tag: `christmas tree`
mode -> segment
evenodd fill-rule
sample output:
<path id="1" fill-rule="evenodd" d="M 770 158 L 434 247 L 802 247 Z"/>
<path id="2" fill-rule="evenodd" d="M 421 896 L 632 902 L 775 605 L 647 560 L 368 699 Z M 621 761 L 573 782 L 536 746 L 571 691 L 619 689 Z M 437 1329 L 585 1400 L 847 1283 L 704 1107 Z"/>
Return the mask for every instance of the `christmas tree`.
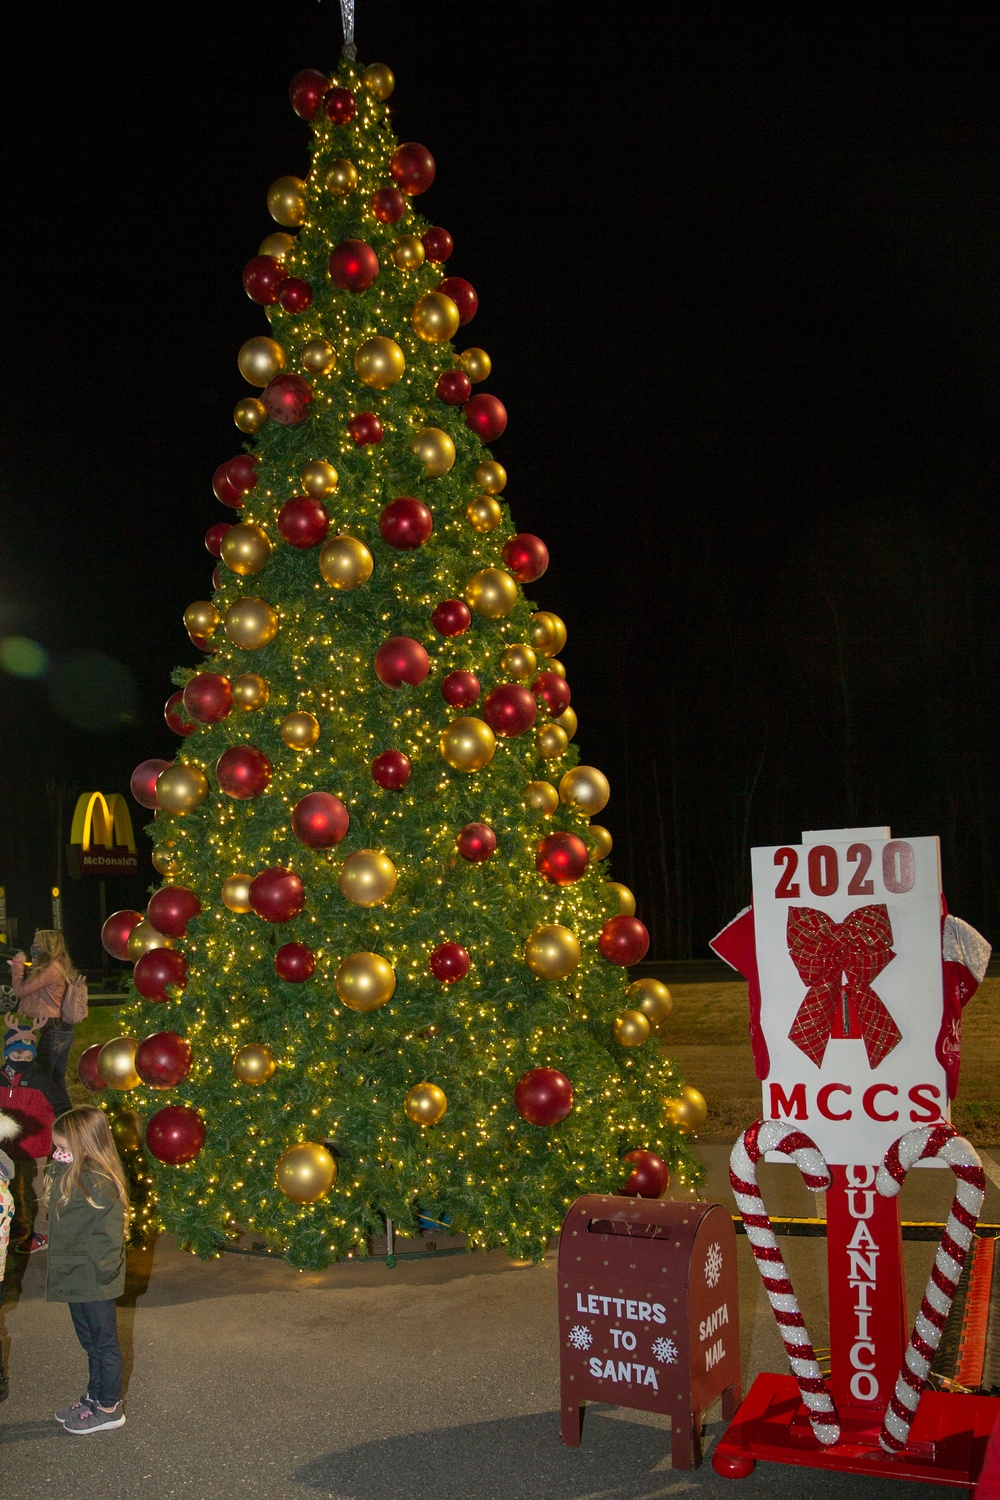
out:
<path id="1" fill-rule="evenodd" d="M 128 1093 L 144 1120 L 160 1221 L 205 1256 L 243 1229 L 263 1236 L 302 1267 L 363 1249 L 389 1215 L 404 1231 L 429 1212 L 477 1245 L 537 1258 L 581 1191 L 663 1192 L 669 1166 L 687 1181 L 698 1174 L 681 1129 L 697 1119 L 700 1095 L 681 1089 L 655 1035 L 670 1006 L 662 984 L 627 977 L 649 942 L 629 891 L 606 876 L 611 834 L 591 821 L 610 796 L 603 773 L 578 762 L 560 619 L 524 596 L 549 563 L 542 540 L 516 531 L 502 498 L 507 475 L 486 447 L 507 424 L 501 401 L 475 388 L 491 374 L 488 354 L 452 343 L 478 310 L 474 286 L 447 270 L 452 236 L 418 216 L 414 203 L 436 174 L 427 148 L 394 140 L 387 108 L 392 72 L 345 59 L 334 78 L 307 69 L 291 81 L 292 106 L 313 128 L 309 176 L 279 178 L 266 199 L 279 226 L 245 267 L 243 287 L 271 324 L 241 347 L 238 368 L 255 391 L 234 410 L 248 449 L 216 470 L 215 495 L 239 515 L 210 527 L 205 543 L 218 558 L 213 598 L 190 605 L 184 622 L 207 662 L 177 674 L 166 720 L 184 740 L 175 762 L 146 761 L 132 778 L 135 795 L 155 812 L 153 864 L 166 881 L 141 913 L 117 912 L 104 927 L 105 947 L 135 961 L 131 1031 L 83 1062 L 82 1076 Z"/>

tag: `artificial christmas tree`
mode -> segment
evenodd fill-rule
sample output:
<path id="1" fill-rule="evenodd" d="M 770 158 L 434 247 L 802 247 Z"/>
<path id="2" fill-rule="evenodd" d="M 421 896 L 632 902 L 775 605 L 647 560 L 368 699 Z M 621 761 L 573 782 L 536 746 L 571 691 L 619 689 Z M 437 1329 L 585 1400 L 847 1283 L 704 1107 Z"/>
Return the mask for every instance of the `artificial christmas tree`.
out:
<path id="1" fill-rule="evenodd" d="M 668 1164 L 689 1181 L 698 1171 L 664 1100 L 681 1109 L 678 1084 L 654 1037 L 668 1007 L 663 986 L 626 976 L 648 944 L 629 892 L 603 873 L 611 835 L 588 820 L 607 804 L 609 785 L 598 769 L 577 764 L 570 690 L 557 654 L 567 639 L 563 621 L 523 595 L 549 565 L 545 543 L 514 528 L 502 500 L 507 475 L 483 445 L 502 435 L 507 415 L 495 395 L 472 390 L 491 373 L 486 352 L 450 342 L 478 311 L 474 286 L 446 271 L 452 236 L 419 217 L 414 202 L 435 178 L 428 149 L 392 138 L 386 101 L 394 86 L 389 68 L 344 61 L 333 79 L 309 69 L 292 79 L 291 102 L 314 131 L 308 178 L 281 177 L 266 198 L 279 225 L 244 269 L 244 288 L 271 322 L 241 347 L 238 368 L 259 394 L 239 400 L 234 419 L 253 446 L 216 469 L 214 494 L 236 514 L 205 537 L 217 565 L 213 598 L 189 605 L 183 619 L 206 664 L 178 674 L 166 721 L 184 739 L 174 763 L 145 762 L 132 779 L 138 800 L 156 808 L 154 865 L 166 881 L 142 914 L 118 913 L 107 922 L 108 951 L 135 959 L 133 1031 L 158 1037 L 131 1051 L 129 1100 L 144 1116 L 161 1221 L 202 1254 L 215 1253 L 237 1229 L 253 1230 L 305 1267 L 363 1248 L 386 1216 L 411 1229 L 422 1206 L 481 1246 L 506 1245 L 515 1256 L 538 1256 L 580 1192 L 634 1190 L 640 1175 L 662 1192 Z"/>

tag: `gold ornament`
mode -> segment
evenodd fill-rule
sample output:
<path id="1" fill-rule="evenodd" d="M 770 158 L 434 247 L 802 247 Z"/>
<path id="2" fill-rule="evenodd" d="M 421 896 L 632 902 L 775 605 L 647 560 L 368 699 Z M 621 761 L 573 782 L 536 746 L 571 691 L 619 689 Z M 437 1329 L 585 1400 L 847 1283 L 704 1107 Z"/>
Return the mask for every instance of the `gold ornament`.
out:
<path id="1" fill-rule="evenodd" d="M 357 188 L 359 177 L 357 170 L 353 162 L 346 158 L 338 158 L 333 161 L 328 169 L 324 180 L 326 189 L 334 196 L 343 196 Z"/>
<path id="2" fill-rule="evenodd" d="M 606 777 L 595 767 L 580 765 L 565 773 L 560 783 L 559 794 L 563 803 L 588 817 L 600 812 L 606 805 L 610 796 L 610 787 Z"/>
<path id="3" fill-rule="evenodd" d="M 139 1039 L 131 1036 L 121 1036 L 105 1043 L 97 1057 L 97 1069 L 100 1076 L 108 1087 L 118 1090 L 128 1090 L 139 1085 L 142 1081 L 135 1069 L 135 1056 L 139 1043 Z"/>
<path id="4" fill-rule="evenodd" d="M 270 643 L 278 633 L 279 623 L 277 614 L 268 602 L 255 596 L 247 596 L 233 603 L 225 613 L 225 631 L 236 646 L 248 650 L 260 649 Z"/>
<path id="5" fill-rule="evenodd" d="M 183 762 L 177 762 L 164 770 L 157 779 L 155 793 L 159 808 L 169 813 L 185 815 L 200 806 L 208 795 L 209 785 L 205 774 L 199 767 Z"/>
<path id="6" fill-rule="evenodd" d="M 262 335 L 252 337 L 242 345 L 238 355 L 238 365 L 240 372 L 248 383 L 261 387 L 265 385 L 285 368 L 285 354 L 281 345 L 271 338 Z"/>
<path id="7" fill-rule="evenodd" d="M 267 563 L 272 549 L 270 540 L 266 532 L 255 523 L 245 522 L 232 525 L 222 538 L 221 547 L 221 558 L 230 570 L 240 576 L 249 576 L 260 572 Z"/>
<path id="8" fill-rule="evenodd" d="M 389 899 L 395 890 L 398 878 L 396 868 L 391 859 L 381 851 L 370 849 L 362 849 L 350 855 L 344 862 L 339 873 L 338 882 L 341 893 L 353 904 L 368 908 L 380 905 Z"/>
<path id="9" fill-rule="evenodd" d="M 364 543 L 354 537 L 340 534 L 327 540 L 319 553 L 318 565 L 324 580 L 332 587 L 341 591 L 351 591 L 367 582 L 372 574 L 374 565 L 372 555 Z"/>
<path id="10" fill-rule="evenodd" d="M 608 883 L 608 889 L 616 897 L 618 905 L 618 915 L 635 916 L 636 904 L 634 893 L 622 883 L 613 881 Z"/>
<path id="11" fill-rule="evenodd" d="M 158 844 L 153 847 L 151 858 L 152 863 L 157 872 L 168 879 L 179 873 L 180 865 L 176 855 L 171 847 L 164 844 Z"/>
<path id="12" fill-rule="evenodd" d="M 277 231 L 266 236 L 258 248 L 258 254 L 270 256 L 283 264 L 289 251 L 294 248 L 296 241 L 295 237 L 283 231 Z"/>
<path id="13" fill-rule="evenodd" d="M 544 664 L 544 671 L 554 672 L 558 676 L 565 680 L 567 675 L 564 665 L 557 658 L 546 658 Z"/>
<path id="14" fill-rule="evenodd" d="M 657 1033 L 672 1012 L 672 998 L 668 987 L 658 980 L 651 978 L 644 978 L 635 981 L 628 986 L 626 994 L 632 1007 L 641 1011 L 646 1017 L 653 1031 Z"/>
<path id="15" fill-rule="evenodd" d="M 419 338 L 428 343 L 443 343 L 453 337 L 460 324 L 460 315 L 458 307 L 450 297 L 440 292 L 429 292 L 420 297 L 411 309 L 411 323 Z"/>
<path id="16" fill-rule="evenodd" d="M 514 644 L 505 648 L 501 655 L 499 664 L 502 675 L 517 681 L 522 681 L 532 678 L 537 672 L 537 655 L 531 647 L 523 644 Z"/>
<path id="17" fill-rule="evenodd" d="M 276 179 L 267 192 L 267 204 L 268 210 L 277 223 L 287 228 L 294 228 L 300 226 L 304 219 L 306 210 L 305 199 L 306 183 L 295 176 L 284 176 Z"/>
<path id="18" fill-rule="evenodd" d="M 472 383 L 478 383 L 489 378 L 492 366 L 490 357 L 483 348 L 471 347 L 459 354 L 459 364 Z"/>
<path id="19" fill-rule="evenodd" d="M 693 1086 L 687 1085 L 681 1089 L 681 1098 L 686 1106 L 688 1117 L 694 1129 L 697 1129 L 706 1122 L 708 1111 L 707 1102 L 702 1094 Z"/>
<path id="20" fill-rule="evenodd" d="M 559 806 L 559 795 L 557 789 L 549 782 L 542 780 L 530 782 L 525 789 L 524 802 L 530 810 L 544 817 L 552 816 Z"/>
<path id="21" fill-rule="evenodd" d="M 116 1114 L 111 1121 L 111 1131 L 118 1151 L 139 1151 L 142 1146 L 142 1140 L 139 1117 L 134 1110 L 123 1110 Z"/>
<path id="22" fill-rule="evenodd" d="M 135 962 L 146 953 L 158 949 L 175 947 L 174 940 L 159 933 L 147 919 L 143 919 L 132 930 L 128 939 L 127 948 L 129 961 Z"/>
<path id="23" fill-rule="evenodd" d="M 318 741 L 321 729 L 318 719 L 311 713 L 304 711 L 297 711 L 289 714 L 282 720 L 279 731 L 284 742 L 289 748 L 301 752 L 311 748 Z"/>
<path id="24" fill-rule="evenodd" d="M 291 1201 L 304 1204 L 316 1202 L 328 1196 L 337 1179 L 337 1161 L 322 1143 L 309 1141 L 298 1144 L 285 1151 L 277 1163 L 275 1177 L 278 1187 Z"/>
<path id="25" fill-rule="evenodd" d="M 494 495 L 502 492 L 507 482 L 507 475 L 503 466 L 495 460 L 483 460 L 475 469 L 473 475 L 473 481 L 480 489 L 489 494 Z"/>
<path id="26" fill-rule="evenodd" d="M 388 65 L 380 63 L 373 63 L 366 67 L 363 74 L 364 86 L 378 99 L 383 101 L 389 98 L 393 91 L 395 81 L 393 72 Z"/>
<path id="27" fill-rule="evenodd" d="M 307 463 L 302 470 L 300 478 L 304 491 L 314 498 L 323 499 L 334 493 L 339 483 L 339 474 L 331 462 L 318 458 Z"/>
<path id="28" fill-rule="evenodd" d="M 442 1119 L 447 1109 L 447 1097 L 440 1087 L 432 1083 L 425 1082 L 412 1087 L 405 1096 L 404 1111 L 410 1120 L 422 1126 L 434 1125 Z"/>
<path id="29" fill-rule="evenodd" d="M 595 840 L 590 856 L 591 860 L 600 860 L 606 857 L 613 847 L 613 841 L 611 833 L 603 826 L 590 824 L 588 830 Z"/>
<path id="30" fill-rule="evenodd" d="M 255 435 L 260 432 L 269 420 L 269 415 L 263 403 L 258 398 L 246 397 L 237 402 L 233 414 L 233 420 L 238 429 L 248 435 Z"/>
<path id="31" fill-rule="evenodd" d="M 682 1134 L 689 1134 L 694 1127 L 690 1109 L 686 1101 L 682 1098 L 668 1098 L 663 1101 L 664 1113 L 668 1124 L 680 1130 Z"/>
<path id="32" fill-rule="evenodd" d="M 328 373 L 336 365 L 336 350 L 327 340 L 320 338 L 309 340 L 300 350 L 299 361 L 301 368 L 307 373 L 314 376 Z"/>
<path id="33" fill-rule="evenodd" d="M 503 511 L 499 503 L 489 493 L 484 493 L 471 500 L 466 509 L 466 517 L 475 530 L 481 533 L 489 533 L 497 527 L 503 519 Z"/>
<path id="34" fill-rule="evenodd" d="M 380 955 L 370 952 L 358 952 L 341 962 L 336 974 L 335 985 L 338 996 L 347 1007 L 357 1012 L 370 1012 L 386 1004 L 393 994 L 396 986 L 396 976 L 390 965 Z"/>
<path id="35" fill-rule="evenodd" d="M 616 1018 L 613 1029 L 615 1041 L 621 1046 L 630 1047 L 639 1047 L 647 1041 L 651 1033 L 650 1021 L 640 1010 L 626 1009 Z"/>
<path id="36" fill-rule="evenodd" d="M 449 434 L 442 429 L 433 426 L 424 428 L 410 442 L 410 450 L 424 466 L 426 477 L 431 478 L 441 477 L 452 469 L 457 458 L 454 443 Z"/>
<path id="37" fill-rule="evenodd" d="M 239 1081 L 254 1086 L 266 1083 L 274 1074 L 276 1067 L 276 1061 L 269 1047 L 262 1044 L 247 1044 L 236 1052 L 233 1059 L 233 1073 Z"/>
<path id="38" fill-rule="evenodd" d="M 403 375 L 405 368 L 405 359 L 402 350 L 395 341 L 383 336 L 373 336 L 357 347 L 354 357 L 354 369 L 359 379 L 368 387 L 379 390 L 387 389 L 396 383 Z"/>
<path id="39" fill-rule="evenodd" d="M 518 587 L 512 576 L 503 569 L 491 567 L 477 571 L 469 578 L 465 590 L 465 598 L 471 609 L 483 618 L 492 620 L 506 618 L 516 606 L 518 598 Z"/>
<path id="40" fill-rule="evenodd" d="M 250 886 L 253 878 L 250 874 L 237 873 L 225 879 L 220 890 L 223 903 L 231 912 L 244 914 L 251 910 L 250 895 Z"/>
<path id="41" fill-rule="evenodd" d="M 183 622 L 189 634 L 209 638 L 221 623 L 221 616 L 213 603 L 209 601 L 195 601 L 184 610 Z"/>
<path id="42" fill-rule="evenodd" d="M 453 769 L 468 773 L 473 773 L 483 768 L 492 760 L 496 745 L 494 733 L 484 721 L 478 718 L 462 716 L 452 721 L 440 735 L 440 753 L 447 764 Z"/>
<path id="43" fill-rule="evenodd" d="M 529 969 L 538 976 L 550 980 L 565 979 L 575 970 L 581 959 L 580 944 L 575 934 L 567 927 L 557 924 L 551 924 L 538 927 L 524 944 L 524 959 Z"/>
<path id="44" fill-rule="evenodd" d="M 568 748 L 569 740 L 565 730 L 551 720 L 536 731 L 535 740 L 536 751 L 542 759 L 551 760 L 557 759 L 563 755 Z"/>
<path id="45" fill-rule="evenodd" d="M 572 706 L 568 706 L 561 715 L 557 716 L 553 722 L 564 730 L 567 740 L 572 740 L 577 731 L 578 725 L 578 718 Z"/>
<path id="46" fill-rule="evenodd" d="M 531 616 L 532 626 L 532 643 L 545 657 L 554 657 L 562 650 L 566 643 L 567 637 L 566 627 L 560 617 L 550 611 L 539 611 Z"/>
<path id="47" fill-rule="evenodd" d="M 249 711 L 264 707 L 267 703 L 270 695 L 269 683 L 257 673 L 243 673 L 231 680 L 232 701 L 235 707 L 244 711 Z"/>
<path id="48" fill-rule="evenodd" d="M 399 270 L 413 270 L 419 267 L 425 261 L 425 251 L 422 241 L 417 235 L 404 234 L 399 236 L 391 251 L 392 259 Z"/>

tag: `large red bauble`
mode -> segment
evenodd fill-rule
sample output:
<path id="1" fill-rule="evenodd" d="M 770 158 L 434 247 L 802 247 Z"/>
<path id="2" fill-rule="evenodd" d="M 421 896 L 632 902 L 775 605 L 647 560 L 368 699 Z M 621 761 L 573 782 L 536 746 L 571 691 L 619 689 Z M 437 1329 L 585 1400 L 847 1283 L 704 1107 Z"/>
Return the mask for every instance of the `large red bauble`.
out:
<path id="1" fill-rule="evenodd" d="M 300 314 L 305 311 L 311 306 L 313 299 L 312 289 L 308 282 L 301 278 L 288 276 L 282 283 L 277 294 L 277 301 L 285 311 L 294 314 Z"/>
<path id="2" fill-rule="evenodd" d="M 150 898 L 147 908 L 147 919 L 158 932 L 167 937 L 178 938 L 185 936 L 188 924 L 192 918 L 202 911 L 201 902 L 194 892 L 183 886 L 164 885 Z"/>
<path id="3" fill-rule="evenodd" d="M 277 522 L 279 533 L 288 544 L 299 549 L 309 549 L 323 541 L 328 534 L 330 523 L 329 516 L 319 499 L 307 496 L 296 496 L 285 502 L 278 514 Z"/>
<path id="4" fill-rule="evenodd" d="M 77 1075 L 81 1084 L 92 1092 L 99 1092 L 107 1087 L 97 1069 L 97 1059 L 102 1047 L 103 1043 L 94 1043 L 79 1056 L 77 1064 Z"/>
<path id="5" fill-rule="evenodd" d="M 354 119 L 357 112 L 357 106 L 354 94 L 349 90 L 342 87 L 329 88 L 323 98 L 323 108 L 328 118 L 335 124 L 346 125 Z"/>
<path id="6" fill-rule="evenodd" d="M 376 756 L 371 765 L 371 774 L 376 783 L 385 790 L 399 790 L 406 786 L 410 779 L 412 767 L 409 759 L 402 751 L 388 750 Z"/>
<path id="7" fill-rule="evenodd" d="M 238 454 L 226 464 L 226 475 L 231 485 L 243 496 L 257 486 L 258 476 L 259 460 L 247 453 Z"/>
<path id="8" fill-rule="evenodd" d="M 455 708 L 466 708 L 477 702 L 481 692 L 481 685 L 475 674 L 467 670 L 458 670 L 447 675 L 442 681 L 440 687 L 441 693 L 446 703 Z"/>
<path id="9" fill-rule="evenodd" d="M 466 425 L 483 443 L 491 443 L 505 431 L 507 424 L 507 415 L 505 407 L 497 398 L 487 393 L 481 393 L 474 396 L 468 401 L 463 409 Z"/>
<path id="10" fill-rule="evenodd" d="M 272 764 L 266 754 L 253 745 L 243 744 L 230 747 L 221 754 L 215 765 L 215 776 L 220 789 L 232 798 L 239 800 L 249 800 L 258 796 L 268 787 L 272 773 Z"/>
<path id="11" fill-rule="evenodd" d="M 554 672 L 546 671 L 539 674 L 532 684 L 532 691 L 539 704 L 543 704 L 551 716 L 556 717 L 562 714 L 571 702 L 571 691 L 567 681 Z"/>
<path id="12" fill-rule="evenodd" d="M 232 694 L 229 679 L 216 673 L 198 673 L 188 681 L 183 691 L 182 699 L 184 708 L 191 717 L 201 723 L 210 724 L 221 722 L 232 710 Z"/>
<path id="13" fill-rule="evenodd" d="M 315 971 L 316 962 L 313 950 L 301 942 L 291 942 L 278 949 L 274 956 L 274 969 L 279 978 L 291 983 L 301 983 L 309 979 Z"/>
<path id="14" fill-rule="evenodd" d="M 372 445 L 381 443 L 383 435 L 383 424 L 377 414 L 370 412 L 361 412 L 351 416 L 346 424 L 348 433 L 356 446 Z"/>
<path id="15" fill-rule="evenodd" d="M 130 788 L 133 798 L 141 805 L 150 809 L 156 809 L 158 805 L 155 796 L 155 785 L 159 776 L 172 763 L 161 759 L 148 759 L 135 768 L 130 779 Z"/>
<path id="16" fill-rule="evenodd" d="M 231 528 L 231 523 L 218 522 L 209 527 L 205 534 L 205 546 L 212 556 L 216 558 L 221 558 L 221 547 L 223 538 Z"/>
<path id="17" fill-rule="evenodd" d="M 414 196 L 425 192 L 434 181 L 436 170 L 434 159 L 427 147 L 415 142 L 407 142 L 397 147 L 390 160 L 390 171 L 394 181 L 400 190 L 409 196 Z"/>
<path id="18" fill-rule="evenodd" d="M 472 617 L 470 609 L 462 599 L 447 599 L 436 605 L 432 615 L 432 623 L 436 631 L 441 635 L 448 638 L 454 638 L 464 633 L 470 626 Z"/>
<path id="19" fill-rule="evenodd" d="M 260 305 L 271 305 L 276 301 L 279 288 L 288 277 L 288 273 L 277 259 L 269 255 L 263 254 L 254 257 L 246 264 L 242 277 L 242 283 L 247 296 Z"/>
<path id="20" fill-rule="evenodd" d="M 142 914 L 132 909 L 122 909 L 110 915 L 102 926 L 101 935 L 102 946 L 112 957 L 124 961 L 128 961 L 128 939 L 133 929 L 142 919 Z"/>
<path id="21" fill-rule="evenodd" d="M 157 1089 L 173 1088 L 187 1077 L 191 1069 L 193 1056 L 191 1044 L 187 1039 L 172 1031 L 164 1031 L 150 1035 L 141 1041 L 135 1055 L 134 1069 L 145 1084 Z"/>
<path id="22" fill-rule="evenodd" d="M 428 675 L 430 663 L 427 651 L 417 640 L 403 636 L 388 638 L 377 650 L 374 661 L 375 674 L 386 687 L 398 688 L 405 684 L 415 686 L 421 684 Z"/>
<path id="23" fill-rule="evenodd" d="M 147 1125 L 145 1139 L 148 1150 L 161 1162 L 171 1165 L 179 1165 L 194 1160 L 202 1150 L 206 1134 L 204 1122 L 197 1110 L 187 1105 L 169 1105 L 158 1111 L 152 1116 Z"/>
<path id="24" fill-rule="evenodd" d="M 380 533 L 387 544 L 396 550 L 407 551 L 416 549 L 428 540 L 433 530 L 433 517 L 428 507 L 417 498 L 405 496 L 391 502 L 383 508 L 379 520 Z"/>
<path id="25" fill-rule="evenodd" d="M 631 1165 L 632 1171 L 626 1182 L 619 1190 L 620 1195 L 657 1199 L 661 1197 L 669 1185 L 670 1176 L 667 1164 L 655 1153 L 642 1149 L 635 1149 L 625 1154 L 623 1160 Z"/>
<path id="26" fill-rule="evenodd" d="M 524 583 L 534 582 L 546 572 L 549 564 L 549 552 L 544 542 L 534 534 L 520 533 L 508 541 L 503 548 L 502 556 L 506 567 L 519 582 Z"/>
<path id="27" fill-rule="evenodd" d="M 464 826 L 456 837 L 456 846 L 461 857 L 469 862 L 478 863 L 487 861 L 497 849 L 497 841 L 495 833 L 489 826 L 482 823 L 471 823 Z"/>
<path id="28" fill-rule="evenodd" d="M 338 244 L 331 253 L 329 259 L 329 274 L 336 286 L 345 291 L 362 292 L 371 287 L 379 274 L 379 262 L 376 252 L 366 241 L 348 239 Z"/>
<path id="29" fill-rule="evenodd" d="M 537 704 L 530 690 L 522 684 L 506 683 L 496 687 L 487 694 L 482 706 L 482 716 L 494 733 L 504 737 L 513 737 L 524 733 L 534 725 L 537 715 Z"/>
<path id="30" fill-rule="evenodd" d="M 450 369 L 442 372 L 435 385 L 436 392 L 441 400 L 450 405 L 461 405 L 469 399 L 472 389 L 472 382 L 464 371 L 456 369 Z"/>
<path id="31" fill-rule="evenodd" d="M 292 830 L 300 842 L 307 847 L 324 849 L 335 847 L 345 836 L 351 824 L 347 808 L 337 796 L 328 792 L 319 791 L 305 794 L 296 804 L 291 815 Z"/>
<path id="32" fill-rule="evenodd" d="M 403 194 L 396 187 L 381 187 L 374 192 L 370 201 L 370 205 L 374 216 L 379 222 L 389 225 L 397 223 L 405 214 L 407 207 L 407 201 Z"/>
<path id="33" fill-rule="evenodd" d="M 212 485 L 213 491 L 219 501 L 232 508 L 239 509 L 244 506 L 244 494 L 233 486 L 227 475 L 228 462 L 224 462 L 218 466 L 213 475 Z"/>
<path id="34" fill-rule="evenodd" d="M 478 296 L 472 284 L 462 277 L 449 277 L 437 285 L 436 290 L 449 297 L 458 307 L 461 325 L 466 325 L 472 320 L 478 309 Z"/>
<path id="35" fill-rule="evenodd" d="M 256 914 L 271 923 L 281 923 L 291 920 L 301 913 L 305 905 L 305 889 L 301 878 L 295 873 L 283 867 L 270 867 L 260 872 L 251 882 L 249 896 L 251 907 Z"/>
<path id="36" fill-rule="evenodd" d="M 561 886 L 569 885 L 581 878 L 587 868 L 589 857 L 587 847 L 578 836 L 567 832 L 553 832 L 539 841 L 536 853 L 536 867 L 548 882 Z"/>
<path id="37" fill-rule="evenodd" d="M 439 263 L 445 263 L 453 252 L 454 246 L 452 237 L 448 231 L 439 226 L 433 226 L 424 232 L 421 238 L 427 260 Z"/>
<path id="38" fill-rule="evenodd" d="M 573 1089 L 567 1077 L 557 1070 L 545 1067 L 531 1070 L 523 1074 L 515 1089 L 514 1103 L 517 1110 L 527 1122 L 540 1126 L 552 1126 L 564 1119 L 571 1112 L 573 1101 Z"/>
<path id="39" fill-rule="evenodd" d="M 136 961 L 133 973 L 134 986 L 144 998 L 157 1002 L 165 1002 L 170 998 L 167 993 L 167 986 L 184 989 L 187 981 L 186 961 L 183 954 L 174 949 L 158 948 L 146 952 Z"/>
<path id="40" fill-rule="evenodd" d="M 280 425 L 287 426 L 299 425 L 307 418 L 312 398 L 312 387 L 301 375 L 286 372 L 275 376 L 263 390 L 262 399 L 270 417 Z"/>
<path id="41" fill-rule="evenodd" d="M 647 952 L 649 945 L 649 933 L 644 924 L 634 916 L 618 915 L 605 922 L 599 937 L 599 950 L 606 960 L 617 965 L 626 966 L 640 962 Z"/>
<path id="42" fill-rule="evenodd" d="M 429 966 L 432 973 L 439 981 L 450 984 L 460 981 L 468 974 L 470 967 L 470 957 L 466 949 L 456 942 L 447 942 L 438 946 L 429 956 Z"/>
<path id="43" fill-rule="evenodd" d="M 164 708 L 164 716 L 167 724 L 176 734 L 186 737 L 197 729 L 197 724 L 187 717 L 183 708 L 183 694 L 177 690 L 167 701 Z"/>
<path id="44" fill-rule="evenodd" d="M 294 111 L 302 119 L 310 121 L 314 118 L 325 95 L 329 88 L 329 80 L 325 75 L 314 69 L 302 69 L 294 75 L 289 86 L 289 97 Z"/>

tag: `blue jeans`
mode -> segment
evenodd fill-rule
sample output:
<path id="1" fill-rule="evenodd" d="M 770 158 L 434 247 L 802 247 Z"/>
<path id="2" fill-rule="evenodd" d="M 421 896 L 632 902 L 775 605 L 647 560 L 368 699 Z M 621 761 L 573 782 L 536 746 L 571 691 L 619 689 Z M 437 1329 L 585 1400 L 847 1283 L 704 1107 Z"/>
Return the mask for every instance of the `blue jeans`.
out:
<path id="1" fill-rule="evenodd" d="M 54 1020 L 48 1020 L 40 1035 L 37 1059 L 39 1067 L 53 1079 L 58 1097 L 55 1107 L 57 1116 L 67 1111 L 72 1107 L 65 1081 L 68 1058 L 73 1041 L 75 1028 L 71 1023 Z"/>
<path id="2" fill-rule="evenodd" d="M 114 1300 L 68 1303 L 76 1334 L 89 1360 L 88 1393 L 101 1407 L 112 1408 L 122 1397 L 122 1360 L 116 1327 L 116 1304 Z"/>

